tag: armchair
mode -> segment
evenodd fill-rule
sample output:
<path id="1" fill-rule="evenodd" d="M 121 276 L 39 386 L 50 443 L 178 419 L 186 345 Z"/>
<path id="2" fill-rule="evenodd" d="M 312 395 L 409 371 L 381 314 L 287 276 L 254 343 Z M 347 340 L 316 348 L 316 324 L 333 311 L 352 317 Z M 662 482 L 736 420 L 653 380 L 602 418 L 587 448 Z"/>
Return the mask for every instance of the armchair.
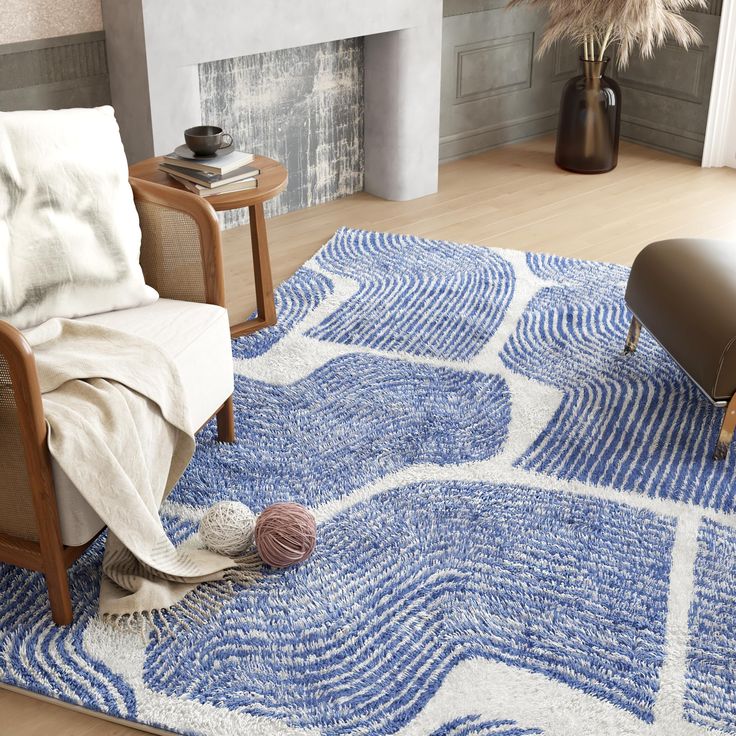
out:
<path id="1" fill-rule="evenodd" d="M 232 443 L 235 438 L 232 392 L 233 384 L 228 318 L 224 305 L 224 286 L 219 222 L 209 205 L 196 195 L 132 178 L 130 182 L 140 220 L 142 239 L 140 260 L 146 283 L 158 291 L 161 299 L 152 305 L 82 318 L 153 339 L 177 362 L 191 405 L 192 426 L 199 427 L 216 415 L 218 440 Z M 46 428 L 41 394 L 33 354 L 21 331 L 0 320 L 0 561 L 44 573 L 54 621 L 60 625 L 71 623 L 73 612 L 66 571 L 103 530 L 103 525 L 50 456 L 46 442 Z"/>

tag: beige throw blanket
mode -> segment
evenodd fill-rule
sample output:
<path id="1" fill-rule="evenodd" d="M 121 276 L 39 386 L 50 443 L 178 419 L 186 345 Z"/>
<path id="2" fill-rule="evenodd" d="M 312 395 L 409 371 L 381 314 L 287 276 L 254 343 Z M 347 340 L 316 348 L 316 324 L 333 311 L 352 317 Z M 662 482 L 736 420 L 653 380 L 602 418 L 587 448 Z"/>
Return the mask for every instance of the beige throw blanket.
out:
<path id="1" fill-rule="evenodd" d="M 154 343 L 108 328 L 70 320 L 53 319 L 24 334 L 32 346 L 37 365 L 48 429 L 48 443 L 51 454 L 82 495 L 109 528 L 104 558 L 99 610 L 103 616 L 119 617 L 165 609 L 182 599 L 198 583 L 221 579 L 225 570 L 235 566 L 235 561 L 202 549 L 179 550 L 168 540 L 159 515 L 159 507 L 190 461 L 195 445 L 181 382 L 175 365 Z"/>

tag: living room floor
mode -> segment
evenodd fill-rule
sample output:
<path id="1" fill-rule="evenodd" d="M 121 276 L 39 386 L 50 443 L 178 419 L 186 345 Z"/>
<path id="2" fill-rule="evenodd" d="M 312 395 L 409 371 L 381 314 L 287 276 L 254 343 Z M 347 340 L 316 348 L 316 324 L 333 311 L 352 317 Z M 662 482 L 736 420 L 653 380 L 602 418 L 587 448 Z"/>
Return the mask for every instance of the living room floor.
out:
<path id="1" fill-rule="evenodd" d="M 293 273 L 342 226 L 401 233 L 497 247 L 539 251 L 580 258 L 630 264 L 641 249 L 650 242 L 670 237 L 689 236 L 736 239 L 736 169 L 702 169 L 697 162 L 622 141 L 618 168 L 605 175 L 587 176 L 560 171 L 554 164 L 554 137 L 546 135 L 441 165 L 438 194 L 407 202 L 390 202 L 362 193 L 271 219 L 268 226 L 274 283 L 278 284 Z M 255 307 L 247 226 L 225 232 L 226 287 L 233 323 Z"/>
<path id="2" fill-rule="evenodd" d="M 342 225 L 501 247 L 550 252 L 568 256 L 630 264 L 641 248 L 651 241 L 676 236 L 710 237 L 736 240 L 736 172 L 732 169 L 701 169 L 697 163 L 623 141 L 617 170 L 602 176 L 582 176 L 561 172 L 553 163 L 554 138 L 544 136 L 445 164 L 440 169 L 440 193 L 410 202 L 388 202 L 364 193 L 278 217 L 268 222 L 274 283 L 278 284 L 293 273 Z M 52 730 L 56 736 L 121 736 L 140 732 L 0 688 L 0 731 L 12 723 L 13 736 L 40 736 Z M 247 227 L 225 232 L 226 285 L 233 324 L 255 307 Z"/>

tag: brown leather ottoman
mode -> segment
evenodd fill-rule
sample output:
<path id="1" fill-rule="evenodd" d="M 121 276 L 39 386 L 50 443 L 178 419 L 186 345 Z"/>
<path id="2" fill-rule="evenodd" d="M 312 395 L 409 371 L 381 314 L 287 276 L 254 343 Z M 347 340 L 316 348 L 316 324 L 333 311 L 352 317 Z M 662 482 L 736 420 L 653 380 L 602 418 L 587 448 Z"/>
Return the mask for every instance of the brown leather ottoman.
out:
<path id="1" fill-rule="evenodd" d="M 625 354 L 635 350 L 642 324 L 655 337 L 710 400 L 717 406 L 727 406 L 714 456 L 716 460 L 725 459 L 736 427 L 736 243 L 703 239 L 670 239 L 649 244 L 635 259 L 628 282 L 625 299 L 633 315 L 625 348 Z"/>

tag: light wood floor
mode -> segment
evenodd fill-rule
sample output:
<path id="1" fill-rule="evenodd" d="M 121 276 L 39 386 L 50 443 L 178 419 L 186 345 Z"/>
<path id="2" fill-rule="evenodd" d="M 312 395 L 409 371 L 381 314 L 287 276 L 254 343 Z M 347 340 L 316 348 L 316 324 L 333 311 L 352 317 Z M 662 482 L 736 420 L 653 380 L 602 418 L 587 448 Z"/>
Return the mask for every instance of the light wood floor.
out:
<path id="1" fill-rule="evenodd" d="M 554 139 L 545 136 L 440 166 L 439 193 L 409 202 L 388 202 L 363 193 L 269 220 L 269 234 L 275 284 L 287 278 L 342 225 L 500 247 L 550 252 L 563 255 L 628 264 L 647 243 L 668 237 L 693 236 L 736 239 L 736 169 L 703 169 L 695 162 L 623 142 L 618 168 L 608 174 L 593 176 L 574 175 L 557 169 L 553 162 Z M 224 241 L 227 268 L 226 285 L 233 322 L 254 306 L 248 236 L 244 229 L 226 231 Z"/>
<path id="2" fill-rule="evenodd" d="M 543 137 L 443 165 L 440 170 L 440 193 L 406 203 L 387 202 L 363 193 L 268 221 L 275 283 L 287 278 L 343 225 L 412 234 L 499 247 L 552 252 L 557 254 L 629 264 L 642 247 L 654 240 L 678 235 L 736 239 L 736 169 L 702 169 L 695 163 L 624 142 L 617 170 L 602 176 L 581 176 L 561 172 L 552 163 L 553 140 Z M 20 736 L 123 736 L 137 731 L 0 689 L 0 732 Z M 245 228 L 225 233 L 225 252 L 228 298 L 233 323 L 254 307 L 248 236 Z"/>

